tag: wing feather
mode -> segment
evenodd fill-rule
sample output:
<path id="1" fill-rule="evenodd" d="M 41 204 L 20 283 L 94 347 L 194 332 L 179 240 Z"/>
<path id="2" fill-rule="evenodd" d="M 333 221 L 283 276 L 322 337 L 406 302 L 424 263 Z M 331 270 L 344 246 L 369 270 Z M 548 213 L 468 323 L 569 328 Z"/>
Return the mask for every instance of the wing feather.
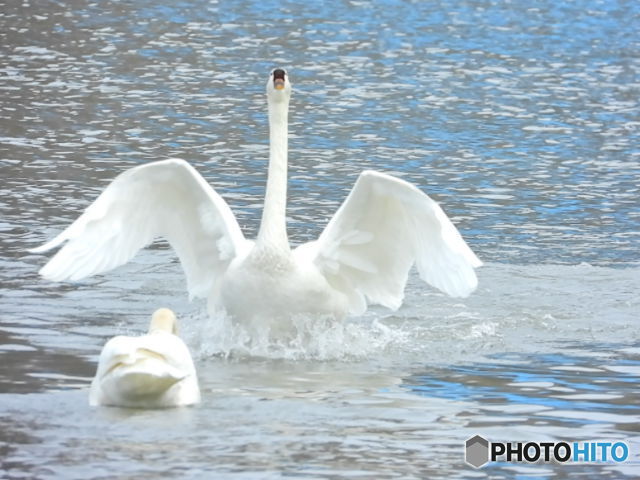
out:
<path id="1" fill-rule="evenodd" d="M 51 280 L 77 280 L 112 269 L 127 262 L 141 249 L 159 237 L 167 239 L 178 255 L 186 275 L 190 296 L 208 296 L 216 276 L 222 273 L 246 242 L 234 216 L 227 204 L 190 164 L 180 159 L 169 159 L 132 168 L 118 176 L 84 212 L 78 219 L 51 241 L 30 251 L 37 253 L 43 252 L 64 244 L 54 257 L 40 270 L 41 275 Z"/>
<path id="2" fill-rule="evenodd" d="M 345 293 L 350 300 L 351 313 L 358 314 L 363 312 L 367 303 L 377 303 L 396 310 L 401 305 L 409 270 L 415 262 L 421 279 L 452 296 L 467 296 L 477 287 L 477 279 L 474 269 L 482 264 L 463 239 L 458 231 L 437 203 L 410 183 L 379 172 L 366 171 L 361 174 L 349 195 L 329 223 L 317 241 L 303 246 L 305 255 L 310 255 L 313 261 L 334 288 Z"/>

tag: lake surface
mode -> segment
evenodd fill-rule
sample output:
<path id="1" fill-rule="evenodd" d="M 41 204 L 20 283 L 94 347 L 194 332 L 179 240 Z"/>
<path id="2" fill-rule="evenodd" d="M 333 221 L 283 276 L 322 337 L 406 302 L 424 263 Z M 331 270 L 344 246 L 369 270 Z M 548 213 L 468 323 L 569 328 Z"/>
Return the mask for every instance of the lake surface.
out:
<path id="1" fill-rule="evenodd" d="M 329 1 L 310 6 L 288 1 L 25 1 L 0 4 L 0 478 L 240 478 L 638 478 L 640 474 L 640 56 L 640 4 L 631 1 L 511 2 L 472 0 L 463 2 Z M 294 87 L 290 117 L 289 233 L 294 244 L 316 239 L 363 169 L 382 170 L 412 181 L 439 202 L 486 265 L 479 270 L 479 288 L 469 299 L 450 299 L 411 276 L 404 304 L 396 313 L 373 306 L 365 316 L 335 327 L 309 321 L 294 342 L 245 349 L 214 319 L 207 318 L 203 303 L 189 303 L 180 264 L 165 243 L 157 243 L 114 272 L 73 284 L 48 282 L 36 276 L 46 257 L 27 253 L 70 223 L 120 171 L 149 161 L 178 156 L 191 162 L 230 204 L 248 238 L 255 236 L 260 218 L 268 155 L 265 83 L 270 68 L 287 67 Z M 204 402 L 195 408 L 155 411 L 88 407 L 88 389 L 102 344 L 115 334 L 144 332 L 151 312 L 160 305 L 176 309 L 199 373 Z M 464 441 L 477 433 L 493 441 L 625 441 L 631 450 L 627 462 L 593 464 L 493 463 L 477 471 L 464 463 Z"/>

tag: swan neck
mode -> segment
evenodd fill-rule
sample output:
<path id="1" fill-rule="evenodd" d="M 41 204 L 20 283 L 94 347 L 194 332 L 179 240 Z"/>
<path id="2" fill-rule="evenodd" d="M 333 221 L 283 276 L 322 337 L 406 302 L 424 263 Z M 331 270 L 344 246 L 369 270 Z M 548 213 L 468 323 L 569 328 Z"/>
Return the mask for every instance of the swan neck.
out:
<path id="1" fill-rule="evenodd" d="M 286 229 L 287 170 L 288 144 L 288 102 L 269 102 L 270 149 L 268 175 L 263 214 L 258 237 L 258 242 L 279 249 L 289 251 L 290 249 Z"/>

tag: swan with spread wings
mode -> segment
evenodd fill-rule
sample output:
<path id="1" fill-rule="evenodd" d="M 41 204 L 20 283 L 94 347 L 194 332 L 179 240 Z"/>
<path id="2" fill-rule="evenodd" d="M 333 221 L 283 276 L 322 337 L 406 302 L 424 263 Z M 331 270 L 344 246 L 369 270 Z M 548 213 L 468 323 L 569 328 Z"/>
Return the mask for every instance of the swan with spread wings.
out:
<path id="1" fill-rule="evenodd" d="M 211 314 L 224 313 L 239 322 L 263 322 L 303 315 L 324 315 L 336 318 L 362 314 L 370 303 L 396 309 L 401 305 L 410 268 L 415 264 L 421 279 L 451 296 L 466 297 L 477 287 L 477 279 L 474 269 L 482 264 L 438 204 L 412 184 L 393 176 L 373 171 L 362 172 L 350 193 L 317 240 L 291 249 L 286 228 L 288 113 L 291 85 L 286 70 L 274 69 L 267 80 L 267 91 L 270 137 L 268 176 L 261 224 L 255 241 L 245 238 L 229 206 L 190 164 L 180 159 L 169 159 L 138 166 L 119 175 L 85 211 L 80 217 L 54 239 L 32 251 L 41 252 L 63 246 L 40 271 L 45 278 L 56 281 L 77 280 L 112 269 L 129 261 L 139 250 L 160 237 L 168 241 L 178 256 L 185 273 L 190 297 L 206 297 Z"/>

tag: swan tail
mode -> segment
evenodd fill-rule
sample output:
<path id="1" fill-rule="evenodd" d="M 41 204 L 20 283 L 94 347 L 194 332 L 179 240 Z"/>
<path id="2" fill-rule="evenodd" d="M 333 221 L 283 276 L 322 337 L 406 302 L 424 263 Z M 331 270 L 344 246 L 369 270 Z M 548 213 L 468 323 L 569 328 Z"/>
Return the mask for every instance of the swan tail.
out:
<path id="1" fill-rule="evenodd" d="M 139 400 L 148 397 L 156 397 L 162 395 L 173 386 L 185 378 L 184 376 L 176 376 L 167 372 L 151 372 L 132 368 L 119 374 L 112 381 L 116 390 L 124 397 L 133 400 Z"/>

